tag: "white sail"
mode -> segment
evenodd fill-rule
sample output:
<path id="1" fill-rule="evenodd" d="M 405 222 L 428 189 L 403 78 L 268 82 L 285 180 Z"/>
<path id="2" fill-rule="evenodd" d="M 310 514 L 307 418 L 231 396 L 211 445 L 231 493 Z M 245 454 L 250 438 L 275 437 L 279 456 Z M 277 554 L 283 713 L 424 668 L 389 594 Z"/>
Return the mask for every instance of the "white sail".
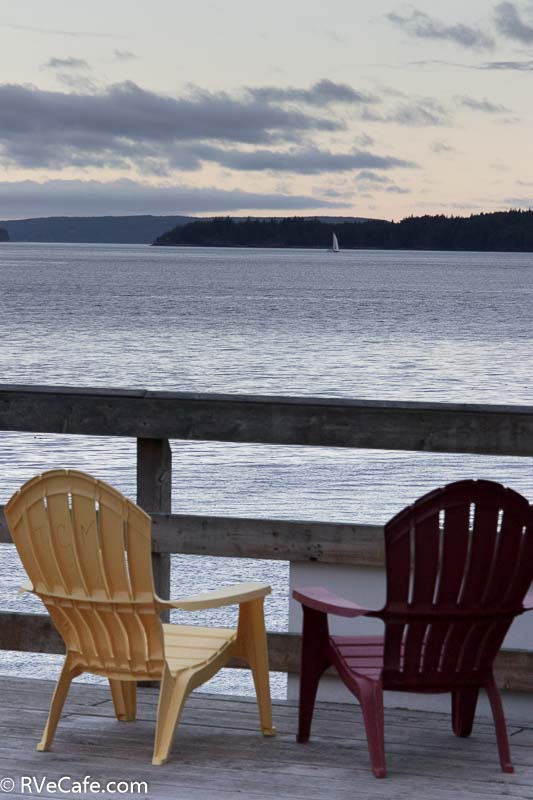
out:
<path id="1" fill-rule="evenodd" d="M 335 233 L 333 233 L 332 248 L 333 252 L 339 252 L 340 248 L 339 247 L 338 239 Z"/>

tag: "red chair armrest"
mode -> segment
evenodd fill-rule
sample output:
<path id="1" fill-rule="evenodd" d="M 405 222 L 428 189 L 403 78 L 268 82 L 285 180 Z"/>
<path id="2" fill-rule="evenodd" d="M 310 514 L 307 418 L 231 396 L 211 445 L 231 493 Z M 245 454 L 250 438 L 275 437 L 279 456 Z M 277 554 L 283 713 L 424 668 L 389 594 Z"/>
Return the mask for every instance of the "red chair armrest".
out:
<path id="1" fill-rule="evenodd" d="M 528 593 L 524 599 L 523 603 L 523 607 L 524 611 L 526 611 L 533 610 L 533 593 Z"/>
<path id="2" fill-rule="evenodd" d="M 374 613 L 370 610 L 362 607 L 346 599 L 337 596 L 328 590 L 322 587 L 307 587 L 300 589 L 295 589 L 292 596 L 303 605 L 312 609 L 340 616 L 349 617 L 354 617 L 363 616 Z"/>

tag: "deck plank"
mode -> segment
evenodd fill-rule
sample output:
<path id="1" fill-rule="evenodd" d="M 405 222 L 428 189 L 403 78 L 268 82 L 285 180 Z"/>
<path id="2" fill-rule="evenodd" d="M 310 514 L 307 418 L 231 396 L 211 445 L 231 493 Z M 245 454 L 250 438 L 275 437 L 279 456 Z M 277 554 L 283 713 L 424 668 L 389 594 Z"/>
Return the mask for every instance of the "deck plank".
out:
<path id="1" fill-rule="evenodd" d="M 438 800 L 510 798 L 514 800 L 533 800 L 533 719 L 530 725 L 510 719 L 511 743 L 516 773 L 507 776 L 499 771 L 494 733 L 490 721 L 480 718 L 470 739 L 453 737 L 448 714 L 394 710 L 386 711 L 386 746 L 389 778 L 379 782 L 370 773 L 363 724 L 358 707 L 328 703 L 318 704 L 311 743 L 302 747 L 294 741 L 297 710 L 295 702 L 275 702 L 274 715 L 279 734 L 273 739 L 264 739 L 259 733 L 254 699 L 195 693 L 188 701 L 167 765 L 151 767 L 157 690 L 140 689 L 138 721 L 122 724 L 115 719 L 107 687 L 77 683 L 72 688 L 51 752 L 42 754 L 34 750 L 46 718 L 53 682 L 0 676 L 0 776 L 11 776 L 17 784 L 10 797 L 28 797 L 20 790 L 20 776 L 34 775 L 54 780 L 65 774 L 80 780 L 87 774 L 101 781 L 127 779 L 148 782 L 148 794 L 128 794 L 123 796 L 184 800 L 275 800 L 316 800 L 327 796 L 340 800 L 352 800 L 355 795 L 373 800 L 396 799 Z M 45 791 L 38 797 L 58 797 Z"/>

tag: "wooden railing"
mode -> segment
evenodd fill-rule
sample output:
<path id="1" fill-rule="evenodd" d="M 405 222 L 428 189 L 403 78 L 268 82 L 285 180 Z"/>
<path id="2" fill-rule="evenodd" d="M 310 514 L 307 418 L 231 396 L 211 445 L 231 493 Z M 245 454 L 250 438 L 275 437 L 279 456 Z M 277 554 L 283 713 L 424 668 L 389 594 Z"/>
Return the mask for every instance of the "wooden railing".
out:
<path id="1" fill-rule="evenodd" d="M 473 405 L 201 394 L 122 390 L 0 385 L 0 430 L 137 438 L 137 502 L 153 516 L 153 574 L 159 595 L 169 597 L 171 553 L 375 566 L 384 565 L 383 533 L 381 526 L 171 514 L 171 454 L 169 439 L 262 443 L 267 444 L 340 447 L 533 457 L 533 407 Z M 64 652 L 62 643 L 46 615 L 0 612 L 0 649 L 53 653 Z M 510 688 L 533 690 L 533 651 L 503 651 L 498 660 L 499 683 Z M 300 639 L 296 634 L 269 633 L 272 670 L 297 672 Z M 0 508 L 0 544 L 11 540 Z"/>

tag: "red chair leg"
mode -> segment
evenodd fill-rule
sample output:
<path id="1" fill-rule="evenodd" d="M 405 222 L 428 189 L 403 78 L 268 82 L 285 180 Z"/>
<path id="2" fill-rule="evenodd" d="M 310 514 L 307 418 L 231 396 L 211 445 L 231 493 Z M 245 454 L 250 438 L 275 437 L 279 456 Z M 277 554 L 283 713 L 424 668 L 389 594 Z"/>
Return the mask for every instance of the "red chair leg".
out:
<path id="1" fill-rule="evenodd" d="M 319 681 L 326 668 L 330 665 L 329 654 L 329 637 L 327 617 L 325 613 L 304 607 L 302 651 L 300 677 L 299 710 L 299 721 L 297 739 L 298 743 L 306 743 L 309 739 L 314 708 Z"/>
<path id="2" fill-rule="evenodd" d="M 479 688 L 465 688 L 452 692 L 452 727 L 456 736 L 463 737 L 469 737 L 472 731 L 475 715 L 479 691 Z"/>
<path id="3" fill-rule="evenodd" d="M 358 694 L 364 720 L 367 737 L 368 747 L 373 773 L 376 778 L 386 778 L 386 768 L 384 738 L 384 712 L 382 683 L 366 681 L 358 685 Z"/>
<path id="4" fill-rule="evenodd" d="M 493 715 L 496 732 L 497 743 L 502 771 L 508 773 L 515 772 L 511 762 L 510 748 L 505 717 L 500 694 L 493 678 L 490 683 L 485 687 L 489 698 Z"/>

